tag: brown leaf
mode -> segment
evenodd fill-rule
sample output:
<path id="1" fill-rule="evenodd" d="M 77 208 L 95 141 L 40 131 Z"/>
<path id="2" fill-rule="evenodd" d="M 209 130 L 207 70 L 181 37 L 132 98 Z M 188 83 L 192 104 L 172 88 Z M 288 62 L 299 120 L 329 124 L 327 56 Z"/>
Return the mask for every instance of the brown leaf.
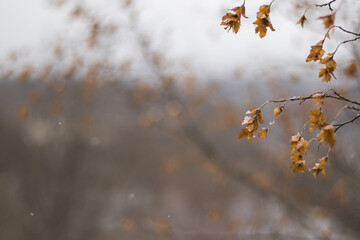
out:
<path id="1" fill-rule="evenodd" d="M 261 123 L 263 123 L 264 122 L 262 116 L 262 114 L 260 110 L 258 110 L 257 115 L 257 120 Z"/>
<path id="2" fill-rule="evenodd" d="M 312 46 L 311 45 L 311 49 L 309 54 L 306 60 L 306 62 L 321 60 L 322 57 L 325 52 L 322 48 L 323 46 L 323 40 Z"/>
<path id="3" fill-rule="evenodd" d="M 240 5 L 240 12 L 241 14 L 244 18 L 248 18 L 245 13 L 245 5 L 244 3 L 241 7 Z"/>
<path id="4" fill-rule="evenodd" d="M 320 129 L 326 125 L 326 121 L 327 117 L 326 116 L 321 110 L 322 109 L 314 109 L 310 111 L 310 115 L 308 118 L 308 123 L 310 127 L 309 129 L 309 133 L 312 133 L 316 128 Z"/>
<path id="5" fill-rule="evenodd" d="M 252 24 L 257 25 L 255 29 L 255 33 L 259 33 L 260 38 L 262 38 L 266 36 L 267 31 L 267 27 L 269 27 L 272 31 L 276 31 L 275 30 L 272 25 L 269 16 L 270 10 L 270 6 L 268 5 L 264 5 L 260 6 L 259 10 L 257 13 L 257 20 Z"/>
<path id="6" fill-rule="evenodd" d="M 304 25 L 305 21 L 307 21 L 307 19 L 304 14 L 298 21 L 297 24 L 300 24 L 302 28 Z"/>
<path id="7" fill-rule="evenodd" d="M 246 112 L 247 115 L 251 115 L 249 116 L 245 116 L 243 122 L 242 120 L 242 125 L 245 125 L 245 128 L 240 131 L 238 138 L 246 137 L 247 136 L 249 141 L 254 135 L 254 132 L 257 131 L 259 123 L 263 123 L 262 115 L 260 109 L 256 108 L 252 108 Z"/>
<path id="8" fill-rule="evenodd" d="M 245 127 L 244 130 L 243 128 L 241 132 L 240 132 L 238 137 L 239 139 L 243 137 L 248 137 L 248 140 L 252 138 L 253 136 L 253 132 L 249 132 Z"/>
<path id="9" fill-rule="evenodd" d="M 304 156 L 307 152 L 307 149 L 309 144 L 310 143 L 300 136 L 299 132 L 297 135 L 292 136 L 289 142 L 293 149 L 292 148 L 291 155 L 291 160 L 292 160 L 294 164 L 296 161 L 303 160 L 303 154 Z"/>
<path id="10" fill-rule="evenodd" d="M 310 170 L 308 166 L 306 165 L 305 160 L 297 160 L 299 161 L 294 161 L 291 167 L 292 169 L 293 167 L 293 172 L 305 173 L 306 170 Z"/>
<path id="11" fill-rule="evenodd" d="M 320 17 L 317 19 L 323 20 L 324 27 L 327 29 L 333 26 L 334 25 L 335 17 L 335 13 L 332 14 Z"/>
<path id="12" fill-rule="evenodd" d="M 268 129 L 264 127 L 265 128 L 263 128 L 258 132 L 258 136 L 261 138 L 265 138 L 267 135 L 267 133 Z"/>
<path id="13" fill-rule="evenodd" d="M 283 110 L 284 106 L 278 106 L 280 107 L 276 107 L 273 112 L 274 118 L 276 118 L 280 115 Z"/>
<path id="14" fill-rule="evenodd" d="M 321 144 L 329 144 L 332 148 L 336 141 L 336 136 L 333 125 L 328 125 L 321 129 L 320 133 L 318 135 L 316 140 L 321 141 Z"/>
<path id="15" fill-rule="evenodd" d="M 325 64 L 325 67 L 327 68 L 321 68 L 319 73 L 319 77 L 323 77 L 322 81 L 324 82 L 328 82 L 330 81 L 332 76 L 336 79 L 336 78 L 333 73 L 337 66 L 336 62 L 333 58 L 333 54 L 329 53 L 328 56 L 320 60 L 320 64 Z"/>
<path id="16" fill-rule="evenodd" d="M 225 30 L 231 31 L 230 30 L 232 29 L 235 34 L 238 32 L 241 25 L 241 16 L 247 18 L 245 14 L 245 6 L 244 4 L 241 6 L 230 9 L 231 12 L 227 13 L 222 17 L 222 21 L 220 25 L 221 25 L 225 26 Z"/>
<path id="17" fill-rule="evenodd" d="M 313 174 L 315 178 L 319 173 L 321 173 L 325 176 L 326 176 L 325 169 L 324 169 L 326 165 L 326 164 L 328 161 L 328 157 L 324 157 L 320 159 L 311 170 L 314 172 Z"/>

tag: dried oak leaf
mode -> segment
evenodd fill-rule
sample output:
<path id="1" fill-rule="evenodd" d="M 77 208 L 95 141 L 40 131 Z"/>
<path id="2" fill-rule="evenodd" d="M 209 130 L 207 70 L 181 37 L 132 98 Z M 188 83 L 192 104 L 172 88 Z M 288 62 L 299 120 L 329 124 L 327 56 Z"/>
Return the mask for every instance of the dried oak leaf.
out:
<path id="1" fill-rule="evenodd" d="M 267 27 L 269 27 L 272 31 L 276 31 L 275 30 L 272 25 L 269 16 L 270 10 L 270 6 L 268 5 L 264 5 L 260 6 L 259 10 L 257 13 L 257 20 L 252 24 L 257 25 L 255 29 L 255 33 L 259 33 L 260 38 L 262 38 L 266 36 L 267 31 Z"/>
<path id="2" fill-rule="evenodd" d="M 320 129 L 326 125 L 326 121 L 327 117 L 326 116 L 321 110 L 322 109 L 314 109 L 310 111 L 310 115 L 308 118 L 308 123 L 310 127 L 309 129 L 309 133 L 312 133 L 316 128 Z"/>
<path id="3" fill-rule="evenodd" d="M 303 16 L 297 21 L 297 24 L 300 24 L 302 28 L 304 25 L 305 21 L 307 21 L 307 17 L 306 19 L 305 15 L 301 15 Z"/>
<path id="4" fill-rule="evenodd" d="M 314 177 L 315 177 L 320 173 L 321 173 L 325 176 L 326 176 L 325 169 L 324 169 L 326 165 L 326 164 L 328 161 L 328 157 L 324 157 L 320 159 L 319 159 L 318 163 L 316 163 L 314 167 L 311 169 L 313 172 Z"/>
<path id="5" fill-rule="evenodd" d="M 306 60 L 306 62 L 321 60 L 321 59 L 325 52 L 322 48 L 323 46 L 323 40 L 321 40 L 315 45 L 311 46 L 311 49 L 309 54 Z"/>
<path id="6" fill-rule="evenodd" d="M 322 144 L 329 144 L 332 148 L 336 141 L 336 135 L 334 130 L 334 126 L 332 125 L 328 125 L 321 129 L 320 133 L 318 135 L 316 140 L 321 141 Z"/>
<path id="7" fill-rule="evenodd" d="M 231 12 L 227 13 L 222 17 L 222 21 L 220 25 L 221 25 L 225 26 L 225 30 L 231 31 L 230 30 L 232 29 L 235 34 L 237 33 L 240 27 L 241 23 L 241 16 L 248 18 L 245 14 L 245 5 L 243 4 L 242 6 L 233 8 L 234 9 L 230 9 Z"/>
<path id="8" fill-rule="evenodd" d="M 335 17 L 335 13 L 328 15 L 319 17 L 318 19 L 323 20 L 324 27 L 327 29 L 333 26 L 334 25 Z"/>

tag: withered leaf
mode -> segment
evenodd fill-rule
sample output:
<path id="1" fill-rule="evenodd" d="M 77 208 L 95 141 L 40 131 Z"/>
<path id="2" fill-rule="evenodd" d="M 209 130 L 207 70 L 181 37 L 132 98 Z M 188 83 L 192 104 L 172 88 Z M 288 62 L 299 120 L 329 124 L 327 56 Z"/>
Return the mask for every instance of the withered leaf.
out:
<path id="1" fill-rule="evenodd" d="M 238 32 L 241 25 L 241 16 L 247 18 L 245 14 L 245 6 L 244 4 L 241 6 L 230 9 L 231 12 L 227 13 L 222 17 L 222 21 L 220 25 L 225 26 L 225 30 L 231 31 L 230 30 L 232 29 L 235 34 Z"/>
<path id="2" fill-rule="evenodd" d="M 310 170 L 308 166 L 306 165 L 305 160 L 296 160 L 298 161 L 294 161 L 291 167 L 292 169 L 293 167 L 293 172 L 305 173 L 306 170 Z"/>
<path id="3" fill-rule="evenodd" d="M 327 117 L 326 116 L 321 110 L 322 109 L 314 109 L 310 111 L 310 115 L 308 118 L 308 123 L 310 127 L 309 129 L 309 133 L 312 133 L 316 128 L 320 129 L 326 125 L 326 121 Z"/>
<path id="4" fill-rule="evenodd" d="M 315 177 L 320 173 L 321 173 L 325 176 L 326 176 L 325 169 L 324 169 L 326 165 L 326 164 L 328 161 L 328 157 L 324 157 L 320 159 L 319 159 L 318 163 L 316 163 L 314 167 L 311 169 L 313 172 L 314 177 Z"/>
<path id="5" fill-rule="evenodd" d="M 248 140 L 254 137 L 254 132 L 256 132 L 259 126 L 259 123 L 263 123 L 262 114 L 261 115 L 261 110 L 257 108 L 253 108 L 249 110 L 245 113 L 249 116 L 245 116 L 243 122 L 242 120 L 242 125 L 246 125 L 245 126 L 241 131 L 239 134 L 238 138 L 246 137 L 247 135 L 248 139 Z"/>
<path id="6" fill-rule="evenodd" d="M 336 141 L 336 135 L 334 130 L 334 126 L 332 125 L 328 125 L 321 129 L 321 130 L 319 134 L 318 135 L 316 140 L 321 141 L 321 144 L 329 144 L 332 148 Z"/>
<path id="7" fill-rule="evenodd" d="M 283 110 L 284 106 L 278 106 L 280 107 L 276 107 L 273 112 L 274 118 L 276 118 L 280 115 Z"/>
<path id="8" fill-rule="evenodd" d="M 307 17 L 306 19 L 305 15 L 301 15 L 303 16 L 298 20 L 297 24 L 300 24 L 302 28 L 304 25 L 305 21 L 307 21 Z"/>
<path id="9" fill-rule="evenodd" d="M 307 149 L 309 144 L 310 143 L 300 136 L 299 132 L 297 135 L 292 136 L 289 142 L 293 149 L 292 148 L 291 155 L 291 159 L 293 162 L 293 163 L 295 162 L 303 159 L 303 154 L 304 156 L 307 152 Z"/>
<path id="10" fill-rule="evenodd" d="M 252 23 L 255 25 L 257 25 L 255 29 L 255 33 L 259 33 L 260 38 L 262 38 L 266 36 L 267 31 L 267 27 L 269 27 L 272 31 L 276 31 L 275 30 L 272 25 L 269 16 L 270 10 L 270 6 L 268 5 L 264 5 L 260 6 L 259 10 L 257 13 L 257 18 L 255 22 Z"/>
<path id="11" fill-rule="evenodd" d="M 335 13 L 332 14 L 320 17 L 317 19 L 323 20 L 324 27 L 327 29 L 333 26 L 334 25 L 335 17 Z"/>
<path id="12" fill-rule="evenodd" d="M 259 131 L 258 135 L 260 138 L 264 138 L 268 135 L 267 134 L 268 129 L 264 127 L 265 128 L 263 128 Z"/>
<path id="13" fill-rule="evenodd" d="M 335 75 L 333 73 L 337 66 L 336 62 L 333 58 L 333 54 L 329 53 L 328 56 L 320 60 L 320 64 L 325 64 L 325 68 L 321 68 L 319 73 L 319 77 L 323 77 L 322 81 L 324 82 L 328 82 L 332 79 L 330 78 L 333 77 L 336 79 Z"/>
<path id="14" fill-rule="evenodd" d="M 321 59 L 325 52 L 322 48 L 323 46 L 323 40 L 312 46 L 311 45 L 311 49 L 309 54 L 306 60 L 306 62 L 321 60 Z"/>

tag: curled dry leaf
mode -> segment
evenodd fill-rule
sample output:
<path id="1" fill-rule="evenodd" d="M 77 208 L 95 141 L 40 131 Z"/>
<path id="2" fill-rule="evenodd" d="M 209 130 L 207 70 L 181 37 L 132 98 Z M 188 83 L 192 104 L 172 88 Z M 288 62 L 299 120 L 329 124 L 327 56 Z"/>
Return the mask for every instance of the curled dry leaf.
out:
<path id="1" fill-rule="evenodd" d="M 324 82 L 328 82 L 332 79 L 330 78 L 333 77 L 336 79 L 335 75 L 333 73 L 336 68 L 337 65 L 335 60 L 333 58 L 333 54 L 329 52 L 328 56 L 320 60 L 320 64 L 325 64 L 325 68 L 321 68 L 319 73 L 319 77 L 323 77 L 322 81 Z"/>
<path id="2" fill-rule="evenodd" d="M 293 163 L 291 167 L 292 169 L 293 167 L 293 172 L 305 173 L 306 170 L 310 170 L 308 166 L 306 165 L 305 160 L 300 160 L 293 162 Z"/>
<path id="3" fill-rule="evenodd" d="M 321 60 L 321 59 L 325 52 L 322 48 L 323 46 L 323 40 L 321 40 L 315 45 L 311 46 L 311 49 L 309 54 L 306 60 L 306 62 Z"/>
<path id="4" fill-rule="evenodd" d="M 336 136 L 333 125 L 328 125 L 321 129 L 320 133 L 318 135 L 316 140 L 321 141 L 321 144 L 329 144 L 332 148 L 336 141 Z"/>
<path id="5" fill-rule="evenodd" d="M 320 159 L 319 159 L 318 163 L 316 163 L 314 167 L 311 169 L 313 172 L 314 177 L 315 177 L 320 173 L 321 173 L 325 176 L 326 176 L 325 169 L 324 169 L 326 165 L 326 164 L 328 161 L 328 157 L 324 157 Z"/>
<path id="6" fill-rule="evenodd" d="M 298 21 L 297 24 L 300 24 L 302 28 L 304 25 L 305 21 L 307 21 L 307 19 L 304 14 Z"/>
<path id="7" fill-rule="evenodd" d="M 276 31 L 275 30 L 272 25 L 269 16 L 270 10 L 270 6 L 268 5 L 264 5 L 260 6 L 259 10 L 257 13 L 257 20 L 252 24 L 257 25 L 255 29 L 255 33 L 259 33 L 260 38 L 262 38 L 266 36 L 267 31 L 267 27 L 269 27 L 272 31 Z"/>
<path id="8" fill-rule="evenodd" d="M 265 127 L 263 128 L 258 132 L 258 136 L 261 138 L 263 138 L 267 137 L 267 131 L 269 130 Z"/>
<path id="9" fill-rule="evenodd" d="M 276 118 L 280 115 L 284 108 L 284 106 L 278 106 L 280 107 L 276 107 L 273 112 L 274 118 Z"/>
<path id="10" fill-rule="evenodd" d="M 242 6 L 233 8 L 234 9 L 230 9 L 231 12 L 227 13 L 222 17 L 222 21 L 220 25 L 225 26 L 225 30 L 231 31 L 230 30 L 232 29 L 235 34 L 238 32 L 241 25 L 241 16 L 248 18 L 245 14 L 245 5 L 243 4 Z"/>

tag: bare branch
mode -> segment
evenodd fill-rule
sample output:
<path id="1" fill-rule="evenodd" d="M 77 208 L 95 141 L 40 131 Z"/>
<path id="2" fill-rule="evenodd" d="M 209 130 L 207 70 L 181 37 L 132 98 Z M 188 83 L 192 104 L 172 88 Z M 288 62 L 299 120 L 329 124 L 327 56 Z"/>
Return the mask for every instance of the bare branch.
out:
<path id="1" fill-rule="evenodd" d="M 355 120 L 359 118 L 360 118 L 360 113 L 358 114 L 352 119 L 339 124 L 335 124 L 333 125 L 337 127 L 335 128 L 334 132 L 335 132 L 343 126 L 351 123 L 354 123 Z"/>
<path id="2" fill-rule="evenodd" d="M 316 7 L 324 7 L 328 6 L 330 11 L 334 11 L 333 10 L 331 6 L 331 4 L 337 1 L 338 0 L 333 0 L 327 3 L 321 4 L 315 4 Z"/>

